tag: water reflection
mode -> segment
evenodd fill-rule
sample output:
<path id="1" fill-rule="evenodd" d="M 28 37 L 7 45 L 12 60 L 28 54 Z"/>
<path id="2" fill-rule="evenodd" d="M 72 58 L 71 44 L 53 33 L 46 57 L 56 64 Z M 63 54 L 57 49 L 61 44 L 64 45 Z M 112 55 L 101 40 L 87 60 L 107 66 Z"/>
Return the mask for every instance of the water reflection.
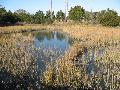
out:
<path id="1" fill-rule="evenodd" d="M 58 57 L 63 55 L 65 51 L 69 49 L 69 48 L 72 44 L 73 43 L 73 39 L 70 38 L 63 33 L 57 32 L 47 32 L 41 31 L 43 32 L 34 32 L 32 33 L 34 37 L 33 44 L 34 42 L 34 45 L 37 49 L 36 53 L 38 58 L 37 61 L 38 69 L 37 69 L 39 73 L 39 74 L 43 72 L 45 68 L 46 62 L 48 63 L 49 62 L 52 60 L 54 60 Z M 71 44 L 70 42 L 71 40 Z"/>
<path id="2" fill-rule="evenodd" d="M 64 90 L 71 88 L 71 87 L 79 90 L 85 89 L 87 90 L 91 89 L 98 90 L 119 90 L 120 86 L 120 80 L 119 82 L 120 76 L 120 67 L 119 69 L 120 63 L 119 64 L 120 56 L 120 47 L 119 45 L 115 47 L 105 48 L 98 48 L 92 47 L 91 49 L 85 48 L 84 48 L 82 52 L 79 52 L 78 56 L 73 58 L 72 56 L 71 58 L 71 54 L 74 54 L 74 47 L 71 52 L 72 53 L 69 52 L 64 56 L 65 51 L 69 49 L 69 47 L 73 45 L 74 39 L 70 38 L 63 33 L 46 31 L 42 31 L 40 32 L 18 33 L 8 34 L 4 34 L 0 35 L 0 88 L 1 90 L 6 89 L 12 90 L 17 89 L 23 89 L 27 90 L 31 89 L 36 90 L 45 89 L 43 90 L 50 89 L 52 90 L 57 89 L 66 89 Z M 60 58 L 57 57 L 61 57 L 62 55 L 62 59 Z"/>
<path id="3" fill-rule="evenodd" d="M 42 76 L 40 76 L 44 70 L 46 63 L 52 61 L 50 60 L 54 60 L 61 55 L 63 55 L 66 50 L 68 50 L 72 43 L 71 44 L 68 42 L 70 38 L 64 34 L 63 33 L 44 31 L 40 31 L 42 32 L 17 33 L 5 34 L 1 34 L 0 37 L 0 89 L 22 89 L 27 89 L 31 88 L 38 89 L 43 88 L 41 87 L 40 78 Z"/>
<path id="4" fill-rule="evenodd" d="M 69 38 L 62 33 L 56 32 L 37 32 L 39 33 L 34 33 L 35 38 L 34 41 L 35 47 L 40 47 L 48 49 L 48 48 L 52 48 L 61 49 L 63 52 L 70 47 L 71 44 L 68 42 Z"/>
<path id="5" fill-rule="evenodd" d="M 119 90 L 120 86 L 120 80 L 119 82 L 120 76 L 120 67 L 119 69 L 120 63 L 120 54 L 119 49 L 120 51 L 120 47 L 119 45 L 115 47 L 110 47 L 104 48 L 106 47 L 101 47 L 97 48 L 93 47 L 90 49 L 84 48 L 83 52 L 78 55 L 75 64 L 78 68 L 81 68 L 83 66 L 87 75 L 88 75 L 88 81 L 90 81 L 91 85 L 91 87 L 95 89 L 96 90 Z"/>

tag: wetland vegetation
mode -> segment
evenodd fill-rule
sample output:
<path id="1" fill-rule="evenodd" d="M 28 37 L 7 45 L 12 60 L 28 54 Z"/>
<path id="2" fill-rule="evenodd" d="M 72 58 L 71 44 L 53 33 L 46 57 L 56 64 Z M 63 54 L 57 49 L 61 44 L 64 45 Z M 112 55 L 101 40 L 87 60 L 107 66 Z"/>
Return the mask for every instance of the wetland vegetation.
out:
<path id="1" fill-rule="evenodd" d="M 67 6 L 65 13 L 61 10 L 55 13 L 52 9 L 52 0 L 51 1 L 51 10 L 46 11 L 46 13 L 40 10 L 33 14 L 29 13 L 22 9 L 17 10 L 14 12 L 8 11 L 0 5 L 0 90 L 120 90 L 120 17 L 118 13 L 114 10 L 108 8 L 107 10 L 102 10 L 98 12 L 91 12 L 86 10 L 81 6 L 77 6 L 71 7 L 68 13 Z M 66 4 L 68 5 L 68 0 Z"/>
<path id="2" fill-rule="evenodd" d="M 12 89 L 10 88 L 19 89 L 82 89 L 109 90 L 119 90 L 120 86 L 120 67 L 119 69 L 120 63 L 120 31 L 119 29 L 104 27 L 100 27 L 100 28 L 93 26 L 89 26 L 73 24 L 71 25 L 66 24 L 59 26 L 62 28 L 58 30 L 40 30 L 29 32 L 18 33 L 2 34 L 0 36 L 0 72 L 0 78 L 2 87 L 0 88 Z M 46 27 L 52 27 L 50 25 Z M 99 30 L 97 29 L 102 29 L 103 30 Z"/>

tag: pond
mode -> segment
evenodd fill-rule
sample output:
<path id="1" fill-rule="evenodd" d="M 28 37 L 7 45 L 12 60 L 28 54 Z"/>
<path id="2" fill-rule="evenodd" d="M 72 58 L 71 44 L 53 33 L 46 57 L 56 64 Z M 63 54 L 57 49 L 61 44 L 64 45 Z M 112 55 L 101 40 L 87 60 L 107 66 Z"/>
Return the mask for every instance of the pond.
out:
<path id="1" fill-rule="evenodd" d="M 58 57 L 63 56 L 63 55 L 70 47 L 73 43 L 74 42 L 73 39 L 66 35 L 65 34 L 65 33 L 53 31 L 53 32 L 48 31 L 50 32 L 40 31 L 42 32 L 32 32 L 33 36 L 33 44 L 36 49 L 37 49 L 35 53 L 35 56 L 36 54 L 38 58 L 37 59 L 37 69 L 39 72 L 40 73 L 42 69 L 44 72 L 45 67 L 45 63 L 47 62 L 51 62 L 52 60 L 56 60 Z"/>
<path id="2" fill-rule="evenodd" d="M 120 63 L 119 64 L 120 57 L 120 44 L 106 47 L 100 46 L 102 47 L 94 47 L 88 48 L 84 46 L 82 51 L 78 52 L 76 57 L 72 58 L 72 60 L 68 60 L 70 53 L 71 52 L 67 52 L 73 45 L 75 41 L 79 43 L 78 40 L 76 40 L 70 37 L 64 33 L 63 32 L 42 30 L 40 31 L 27 32 L 21 33 L 1 34 L 0 37 L 0 90 L 7 89 L 12 90 L 16 89 L 31 90 L 31 89 L 36 90 L 42 90 L 40 89 L 47 90 L 52 90 L 56 89 L 61 90 L 70 90 L 70 88 L 76 88 L 79 90 L 89 89 L 93 90 L 119 90 L 120 86 L 120 67 L 119 69 Z"/>
<path id="3" fill-rule="evenodd" d="M 42 30 L 40 31 L 28 32 L 20 33 L 2 34 L 0 36 L 0 85 L 7 88 L 8 89 L 21 89 L 21 87 L 25 89 L 26 88 L 28 88 L 30 84 L 35 83 L 37 82 L 45 68 L 46 63 L 53 61 L 62 56 L 72 45 L 74 40 L 67 35 L 63 34 L 65 33 L 54 31 L 48 31 Z M 22 78 L 26 78 L 26 80 L 21 80 L 21 76 Z M 36 75 L 32 75 L 35 74 L 36 71 Z M 30 81 L 30 82 L 27 81 L 31 80 Z M 23 85 L 24 84 L 26 85 Z"/>

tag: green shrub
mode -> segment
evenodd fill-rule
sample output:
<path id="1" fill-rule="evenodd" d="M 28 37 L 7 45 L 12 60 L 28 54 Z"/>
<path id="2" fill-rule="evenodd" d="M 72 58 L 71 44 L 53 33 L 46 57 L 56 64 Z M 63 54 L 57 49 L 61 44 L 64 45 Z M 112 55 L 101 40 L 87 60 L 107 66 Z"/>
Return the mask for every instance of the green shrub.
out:
<path id="1" fill-rule="evenodd" d="M 85 12 L 85 10 L 80 6 L 74 6 L 76 7 L 72 8 L 71 9 L 69 12 L 69 18 L 72 20 L 76 21 L 80 21 L 84 18 Z"/>
<path id="2" fill-rule="evenodd" d="M 98 13 L 97 18 L 98 23 L 102 24 L 104 26 L 118 26 L 119 24 L 119 19 L 118 15 L 116 11 L 107 9 L 108 10 L 102 10 L 102 11 Z"/>

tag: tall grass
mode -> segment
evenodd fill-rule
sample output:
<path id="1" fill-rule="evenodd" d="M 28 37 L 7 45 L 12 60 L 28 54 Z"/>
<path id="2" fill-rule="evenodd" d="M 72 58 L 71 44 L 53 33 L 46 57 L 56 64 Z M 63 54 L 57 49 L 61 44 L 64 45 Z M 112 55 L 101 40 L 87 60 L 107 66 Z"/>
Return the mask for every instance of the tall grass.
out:
<path id="1" fill-rule="evenodd" d="M 63 25 L 59 26 L 64 30 L 62 31 L 68 34 L 72 37 L 79 40 L 80 41 L 76 43 L 80 45 L 74 46 L 73 47 L 75 48 L 67 52 L 63 58 L 59 60 L 59 59 L 51 64 L 47 64 L 46 67 L 46 71 L 44 72 L 42 80 L 43 82 L 44 83 L 49 86 L 60 87 L 65 87 L 81 89 L 86 89 L 105 90 L 119 90 L 120 88 L 120 80 L 119 82 L 120 76 L 120 68 L 119 70 L 120 62 L 120 52 L 120 30 L 118 29 L 98 26 L 74 25 L 75 24 L 71 25 L 66 24 L 68 25 Z M 105 49 L 105 54 L 104 52 L 101 58 L 96 52 L 101 48 Z M 93 70 L 89 74 L 87 70 L 91 67 L 88 65 L 92 65 L 94 67 Z M 93 64 L 92 59 L 94 59 L 94 63 Z M 88 59 L 88 58 L 90 55 L 91 57 Z M 86 57 L 88 60 L 88 61 L 86 61 Z M 77 56 L 80 54 L 80 57 Z M 95 51 L 93 50 L 95 47 Z M 88 53 L 85 52 L 87 51 Z M 82 55 L 82 59 L 81 57 Z"/>
<path id="2" fill-rule="evenodd" d="M 24 26 L 8 27 L 0 28 L 1 31 L 5 31 L 24 30 L 33 29 L 38 30 L 42 27 L 47 28 L 56 28 L 62 29 L 61 31 L 66 33 L 67 34 L 68 34 L 75 39 L 76 39 L 80 42 L 76 42 L 63 56 L 59 57 L 55 60 L 51 60 L 51 62 L 46 62 L 46 66 L 45 71 L 43 71 L 42 75 L 39 81 L 44 85 L 48 87 L 66 87 L 70 89 L 84 89 L 105 90 L 119 90 L 120 88 L 120 36 L 120 29 L 118 28 L 112 28 L 97 26 L 86 25 L 70 24 L 60 24 L 62 25 L 50 26 Z M 34 63 L 34 59 L 29 51 L 26 50 L 27 46 L 25 45 L 31 46 L 30 42 L 32 42 L 32 36 L 26 37 L 21 36 L 21 34 L 14 34 L 11 39 L 7 38 L 7 40 L 4 36 L 0 36 L 1 41 L 0 42 L 0 60 L 1 64 L 0 69 L 4 68 L 9 72 L 15 75 L 19 75 L 19 74 L 23 75 L 30 68 L 28 67 L 32 67 L 31 70 L 33 69 L 33 72 L 35 72 L 36 65 L 35 67 Z M 22 43 L 24 43 L 22 47 L 20 47 L 18 41 Z M 46 55 L 48 55 L 47 52 Z M 33 67 L 31 65 L 32 63 Z M 18 45 L 17 47 L 15 46 Z"/>
<path id="3" fill-rule="evenodd" d="M 6 70 L 11 73 L 15 75 L 21 75 L 23 74 L 28 70 L 29 66 L 32 66 L 31 63 L 34 62 L 33 56 L 32 53 L 33 53 L 31 49 L 31 51 L 29 51 L 29 48 L 32 47 L 32 40 L 31 36 L 27 37 L 23 37 L 21 34 L 17 34 L 11 35 L 9 35 L 9 33 L 7 38 L 5 34 L 5 37 L 3 34 L 0 38 L 1 42 L 0 40 L 0 60 L 1 64 L 0 65 L 0 69 L 4 68 Z"/>
<path id="4" fill-rule="evenodd" d="M 76 58 L 76 51 L 78 51 L 78 46 L 75 50 L 75 46 L 74 49 L 72 47 L 71 51 L 67 52 L 63 58 L 57 60 L 57 61 L 49 63 L 46 65 L 46 69 L 41 80 L 41 82 L 45 84 L 46 86 L 57 87 L 66 87 L 70 89 L 87 89 L 104 90 L 119 90 L 120 88 L 120 84 L 119 80 L 120 76 L 120 67 L 119 69 L 120 61 L 119 63 L 120 57 L 120 53 L 118 52 L 115 53 L 114 51 L 110 53 L 111 52 L 109 52 L 111 48 L 107 50 L 105 50 L 104 55 L 100 56 L 96 54 L 98 54 L 98 50 L 97 48 L 94 52 L 94 48 L 87 50 L 89 51 L 84 50 L 83 52 L 81 51 L 79 52 L 81 52 Z M 120 51 L 120 48 L 119 49 Z"/>

